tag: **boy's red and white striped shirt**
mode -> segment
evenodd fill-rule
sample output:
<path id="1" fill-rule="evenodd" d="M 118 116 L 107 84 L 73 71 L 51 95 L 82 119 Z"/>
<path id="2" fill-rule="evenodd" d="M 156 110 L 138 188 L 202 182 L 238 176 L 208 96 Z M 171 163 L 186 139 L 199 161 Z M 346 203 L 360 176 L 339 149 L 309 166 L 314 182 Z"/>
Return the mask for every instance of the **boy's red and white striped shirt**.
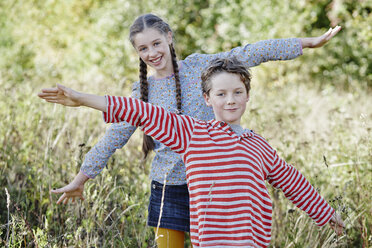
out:
<path id="1" fill-rule="evenodd" d="M 206 122 L 189 117 L 168 112 L 161 107 L 152 105 L 133 98 L 106 96 L 107 108 L 103 118 L 107 122 L 115 122 L 126 121 L 132 125 L 139 126 L 146 133 L 164 144 L 183 156 L 186 167 L 187 182 L 190 196 L 190 235 L 194 247 L 266 247 L 270 244 L 271 234 L 272 203 L 267 189 L 265 185 L 265 180 L 275 187 L 280 188 L 288 199 L 305 212 L 320 226 L 326 225 L 335 210 L 321 197 L 300 172 L 280 158 L 275 151 L 264 138 L 252 131 L 245 132 L 239 137 L 226 123 L 214 120 Z"/>

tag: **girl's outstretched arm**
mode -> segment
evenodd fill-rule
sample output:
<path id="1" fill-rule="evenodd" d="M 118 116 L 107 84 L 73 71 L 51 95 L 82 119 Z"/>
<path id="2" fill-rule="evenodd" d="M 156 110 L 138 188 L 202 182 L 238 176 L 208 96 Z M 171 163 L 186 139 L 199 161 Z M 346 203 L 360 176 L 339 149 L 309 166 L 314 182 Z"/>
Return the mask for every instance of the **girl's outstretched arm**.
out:
<path id="1" fill-rule="evenodd" d="M 61 104 L 65 106 L 74 107 L 84 106 L 93 108 L 104 112 L 106 109 L 106 101 L 104 96 L 99 96 L 82 93 L 78 92 L 74 90 L 58 84 L 57 87 L 53 88 L 42 89 L 42 91 L 37 95 L 48 102 Z M 81 198 L 79 199 L 84 200 L 83 193 L 85 183 L 89 178 L 80 171 L 75 177 L 73 181 L 67 185 L 61 188 L 51 190 L 51 193 L 58 194 L 62 194 L 62 196 L 58 199 L 57 204 L 64 203 L 66 205 L 71 197 L 73 203 L 76 197 Z"/>
<path id="2" fill-rule="evenodd" d="M 197 68 L 193 71 L 201 71 L 208 65 L 210 60 L 217 58 L 223 58 L 233 56 L 235 56 L 248 67 L 252 67 L 257 66 L 267 61 L 290 60 L 294 59 L 303 54 L 303 48 L 316 48 L 321 47 L 334 37 L 341 29 L 340 25 L 334 28 L 330 28 L 327 32 L 320 36 L 316 37 L 296 38 L 263 40 L 250 44 L 233 48 L 229 51 L 213 54 L 198 54 L 196 53 L 189 56 L 182 62 L 188 64 L 189 62 L 190 66 Z"/>
<path id="3" fill-rule="evenodd" d="M 57 84 L 57 87 L 53 88 L 42 89 L 42 91 L 37 95 L 41 98 L 51 103 L 57 103 L 65 106 L 74 107 L 84 106 L 96 109 L 105 112 L 106 110 L 106 101 L 104 96 L 100 96 L 94 95 L 78 92 L 72 89 L 59 84 Z"/>
<path id="4" fill-rule="evenodd" d="M 322 46 L 328 42 L 331 39 L 341 30 L 341 26 L 337 26 L 333 28 L 330 28 L 327 32 L 322 35 L 317 37 L 313 37 L 301 38 L 300 41 L 301 39 L 302 48 L 317 48 Z"/>

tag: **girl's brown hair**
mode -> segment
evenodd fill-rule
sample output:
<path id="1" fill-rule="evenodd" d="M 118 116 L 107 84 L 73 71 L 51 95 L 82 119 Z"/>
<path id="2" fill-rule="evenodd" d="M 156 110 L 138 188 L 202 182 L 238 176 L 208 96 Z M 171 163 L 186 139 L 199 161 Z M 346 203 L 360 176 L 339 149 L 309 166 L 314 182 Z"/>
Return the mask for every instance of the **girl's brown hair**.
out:
<path id="1" fill-rule="evenodd" d="M 203 93 L 208 95 L 211 89 L 210 80 L 213 76 L 219 73 L 224 72 L 238 74 L 245 87 L 248 95 L 250 88 L 251 75 L 248 68 L 244 66 L 242 62 L 237 59 L 236 57 L 232 56 L 233 57 L 221 58 L 217 58 L 211 61 L 207 68 L 203 71 L 201 76 L 202 84 L 201 83 Z"/>
<path id="2" fill-rule="evenodd" d="M 155 15 L 151 14 L 146 14 L 138 17 L 130 27 L 130 31 L 129 38 L 134 47 L 134 38 L 136 34 L 143 32 L 144 29 L 149 28 L 153 28 L 157 30 L 162 34 L 166 36 L 169 32 L 173 33 L 169 25 L 160 18 Z M 177 62 L 177 59 L 174 47 L 172 42 L 169 46 L 172 58 L 172 62 L 174 71 L 174 75 L 176 87 L 176 93 L 177 107 L 178 113 L 181 113 L 181 89 L 179 75 L 179 70 Z M 148 92 L 147 69 L 147 64 L 139 57 L 140 63 L 140 74 L 139 76 L 140 80 L 140 84 L 141 100 L 147 102 L 148 102 Z M 155 144 L 152 138 L 144 134 L 143 137 L 143 149 L 144 157 L 146 158 L 149 152 L 154 149 Z"/>

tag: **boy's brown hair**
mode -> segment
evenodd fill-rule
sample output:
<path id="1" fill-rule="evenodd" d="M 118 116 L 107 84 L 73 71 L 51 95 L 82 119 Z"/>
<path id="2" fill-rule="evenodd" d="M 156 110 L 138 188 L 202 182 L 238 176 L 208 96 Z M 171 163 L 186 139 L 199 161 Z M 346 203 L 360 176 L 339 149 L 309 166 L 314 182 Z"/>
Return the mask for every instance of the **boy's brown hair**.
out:
<path id="1" fill-rule="evenodd" d="M 250 88 L 251 75 L 248 68 L 243 65 L 243 63 L 233 56 L 234 57 L 221 58 L 217 58 L 211 61 L 207 68 L 203 71 L 201 76 L 202 84 L 202 89 L 203 93 L 209 95 L 210 89 L 211 91 L 210 79 L 217 74 L 223 72 L 238 74 L 245 87 L 248 95 Z"/>

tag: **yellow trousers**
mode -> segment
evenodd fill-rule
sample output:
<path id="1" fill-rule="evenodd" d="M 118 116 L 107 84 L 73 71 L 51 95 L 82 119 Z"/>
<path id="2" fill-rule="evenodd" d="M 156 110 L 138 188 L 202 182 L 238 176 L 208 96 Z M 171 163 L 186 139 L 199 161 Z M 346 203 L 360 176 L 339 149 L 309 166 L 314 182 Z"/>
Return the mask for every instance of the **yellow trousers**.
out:
<path id="1" fill-rule="evenodd" d="M 185 234 L 185 233 L 181 231 L 171 230 L 172 229 L 159 228 L 158 231 L 157 236 L 158 236 L 156 240 L 158 248 L 184 248 Z M 154 228 L 156 234 L 156 232 L 157 228 Z"/>

